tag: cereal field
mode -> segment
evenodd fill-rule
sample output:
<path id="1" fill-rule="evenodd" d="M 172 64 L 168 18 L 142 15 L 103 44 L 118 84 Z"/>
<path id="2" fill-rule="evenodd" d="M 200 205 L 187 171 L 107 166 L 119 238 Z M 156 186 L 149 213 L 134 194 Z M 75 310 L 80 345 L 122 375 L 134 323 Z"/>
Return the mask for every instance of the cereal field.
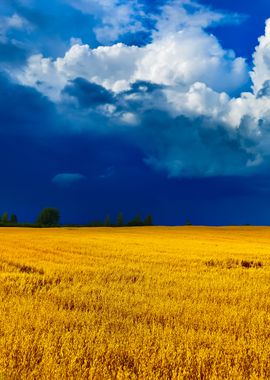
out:
<path id="1" fill-rule="evenodd" d="M 86 228 L 40 229 L 0 228 L 0 380 L 63 379 L 186 379 L 270 379 L 270 229 L 253 227 L 234 228 L 174 227 L 142 227 L 138 228 Z"/>

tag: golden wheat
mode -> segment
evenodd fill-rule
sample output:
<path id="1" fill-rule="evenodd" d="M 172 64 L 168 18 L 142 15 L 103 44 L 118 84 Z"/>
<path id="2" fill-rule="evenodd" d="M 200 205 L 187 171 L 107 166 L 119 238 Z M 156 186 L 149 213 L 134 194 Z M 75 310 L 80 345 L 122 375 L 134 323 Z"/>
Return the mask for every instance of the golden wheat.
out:
<path id="1" fill-rule="evenodd" d="M 35 379 L 223 379 L 270 379 L 270 228 L 180 228 L 150 227 L 146 228 L 60 229 L 29 229 L 1 228 L 0 233 L 0 379 L 30 380 Z"/>

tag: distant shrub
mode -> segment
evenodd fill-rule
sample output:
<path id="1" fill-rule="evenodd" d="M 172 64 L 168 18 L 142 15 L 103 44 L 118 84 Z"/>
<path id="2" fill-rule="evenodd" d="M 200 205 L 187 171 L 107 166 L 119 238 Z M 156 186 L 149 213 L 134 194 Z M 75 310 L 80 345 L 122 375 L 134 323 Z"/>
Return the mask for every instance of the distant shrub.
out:
<path id="1" fill-rule="evenodd" d="M 147 226 L 152 226 L 153 224 L 153 219 L 151 214 L 150 214 L 146 216 L 144 220 L 144 225 Z"/>
<path id="2" fill-rule="evenodd" d="M 18 223 L 18 219 L 16 215 L 14 214 L 12 214 L 10 218 L 10 223 L 14 225 Z"/>
<path id="3" fill-rule="evenodd" d="M 1 218 L 1 222 L 4 224 L 7 224 L 9 221 L 8 217 L 8 213 L 6 212 L 4 212 Z"/>
<path id="4" fill-rule="evenodd" d="M 55 208 L 44 208 L 40 213 L 37 219 L 37 220 L 36 224 L 39 226 L 49 227 L 56 226 L 59 224 L 60 216 L 59 210 Z"/>
<path id="5" fill-rule="evenodd" d="M 128 226 L 142 226 L 145 224 L 142 222 L 141 215 L 139 214 L 137 214 L 134 219 L 129 222 L 128 221 Z"/>
<path id="6" fill-rule="evenodd" d="M 122 227 L 124 224 L 124 220 L 123 213 L 121 212 L 117 215 L 116 226 L 118 227 Z"/>
<path id="7" fill-rule="evenodd" d="M 110 217 L 108 214 L 105 219 L 104 226 L 106 227 L 110 227 L 111 225 Z"/>

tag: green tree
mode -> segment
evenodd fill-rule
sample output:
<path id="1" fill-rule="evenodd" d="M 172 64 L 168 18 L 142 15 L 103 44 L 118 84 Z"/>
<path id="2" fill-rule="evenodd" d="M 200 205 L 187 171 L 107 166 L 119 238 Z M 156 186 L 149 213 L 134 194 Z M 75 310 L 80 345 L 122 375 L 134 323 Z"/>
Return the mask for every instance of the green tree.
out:
<path id="1" fill-rule="evenodd" d="M 14 214 L 12 214 L 10 218 L 10 223 L 13 224 L 17 224 L 18 222 L 17 216 Z"/>
<path id="2" fill-rule="evenodd" d="M 3 224 L 7 224 L 9 220 L 8 219 L 8 213 L 6 212 L 4 212 L 1 218 L 1 220 Z"/>
<path id="3" fill-rule="evenodd" d="M 142 218 L 141 220 L 141 215 L 139 214 L 137 214 L 134 219 L 135 224 L 136 226 L 140 226 L 143 225 Z"/>
<path id="4" fill-rule="evenodd" d="M 105 219 L 104 227 L 105 226 L 106 227 L 110 227 L 111 225 L 110 217 L 108 214 Z"/>
<path id="5" fill-rule="evenodd" d="M 128 225 L 131 226 L 143 226 L 144 223 L 142 222 L 141 215 L 139 214 L 137 214 L 134 219 L 129 222 Z"/>
<path id="6" fill-rule="evenodd" d="M 124 225 L 124 221 L 123 214 L 124 213 L 120 212 L 117 217 L 116 225 L 119 227 L 122 227 Z"/>
<path id="7" fill-rule="evenodd" d="M 40 213 L 37 219 L 37 220 L 36 224 L 40 226 L 48 226 L 48 227 L 52 226 L 56 226 L 59 224 L 60 216 L 59 210 L 55 208 L 44 208 Z"/>
<path id="8" fill-rule="evenodd" d="M 153 224 L 153 219 L 151 214 L 150 214 L 148 215 L 147 215 L 144 221 L 144 225 L 147 226 L 152 226 Z"/>

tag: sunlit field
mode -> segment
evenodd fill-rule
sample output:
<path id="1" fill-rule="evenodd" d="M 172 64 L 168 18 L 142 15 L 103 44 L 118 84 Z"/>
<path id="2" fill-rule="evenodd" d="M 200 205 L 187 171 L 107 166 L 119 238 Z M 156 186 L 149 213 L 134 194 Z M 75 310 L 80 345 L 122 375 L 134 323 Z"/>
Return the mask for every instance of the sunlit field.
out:
<path id="1" fill-rule="evenodd" d="M 161 227 L 137 228 L 100 228 L 30 229 L 0 228 L 0 379 L 77 379 L 270 379 L 270 229 L 250 227 L 237 228 Z"/>

